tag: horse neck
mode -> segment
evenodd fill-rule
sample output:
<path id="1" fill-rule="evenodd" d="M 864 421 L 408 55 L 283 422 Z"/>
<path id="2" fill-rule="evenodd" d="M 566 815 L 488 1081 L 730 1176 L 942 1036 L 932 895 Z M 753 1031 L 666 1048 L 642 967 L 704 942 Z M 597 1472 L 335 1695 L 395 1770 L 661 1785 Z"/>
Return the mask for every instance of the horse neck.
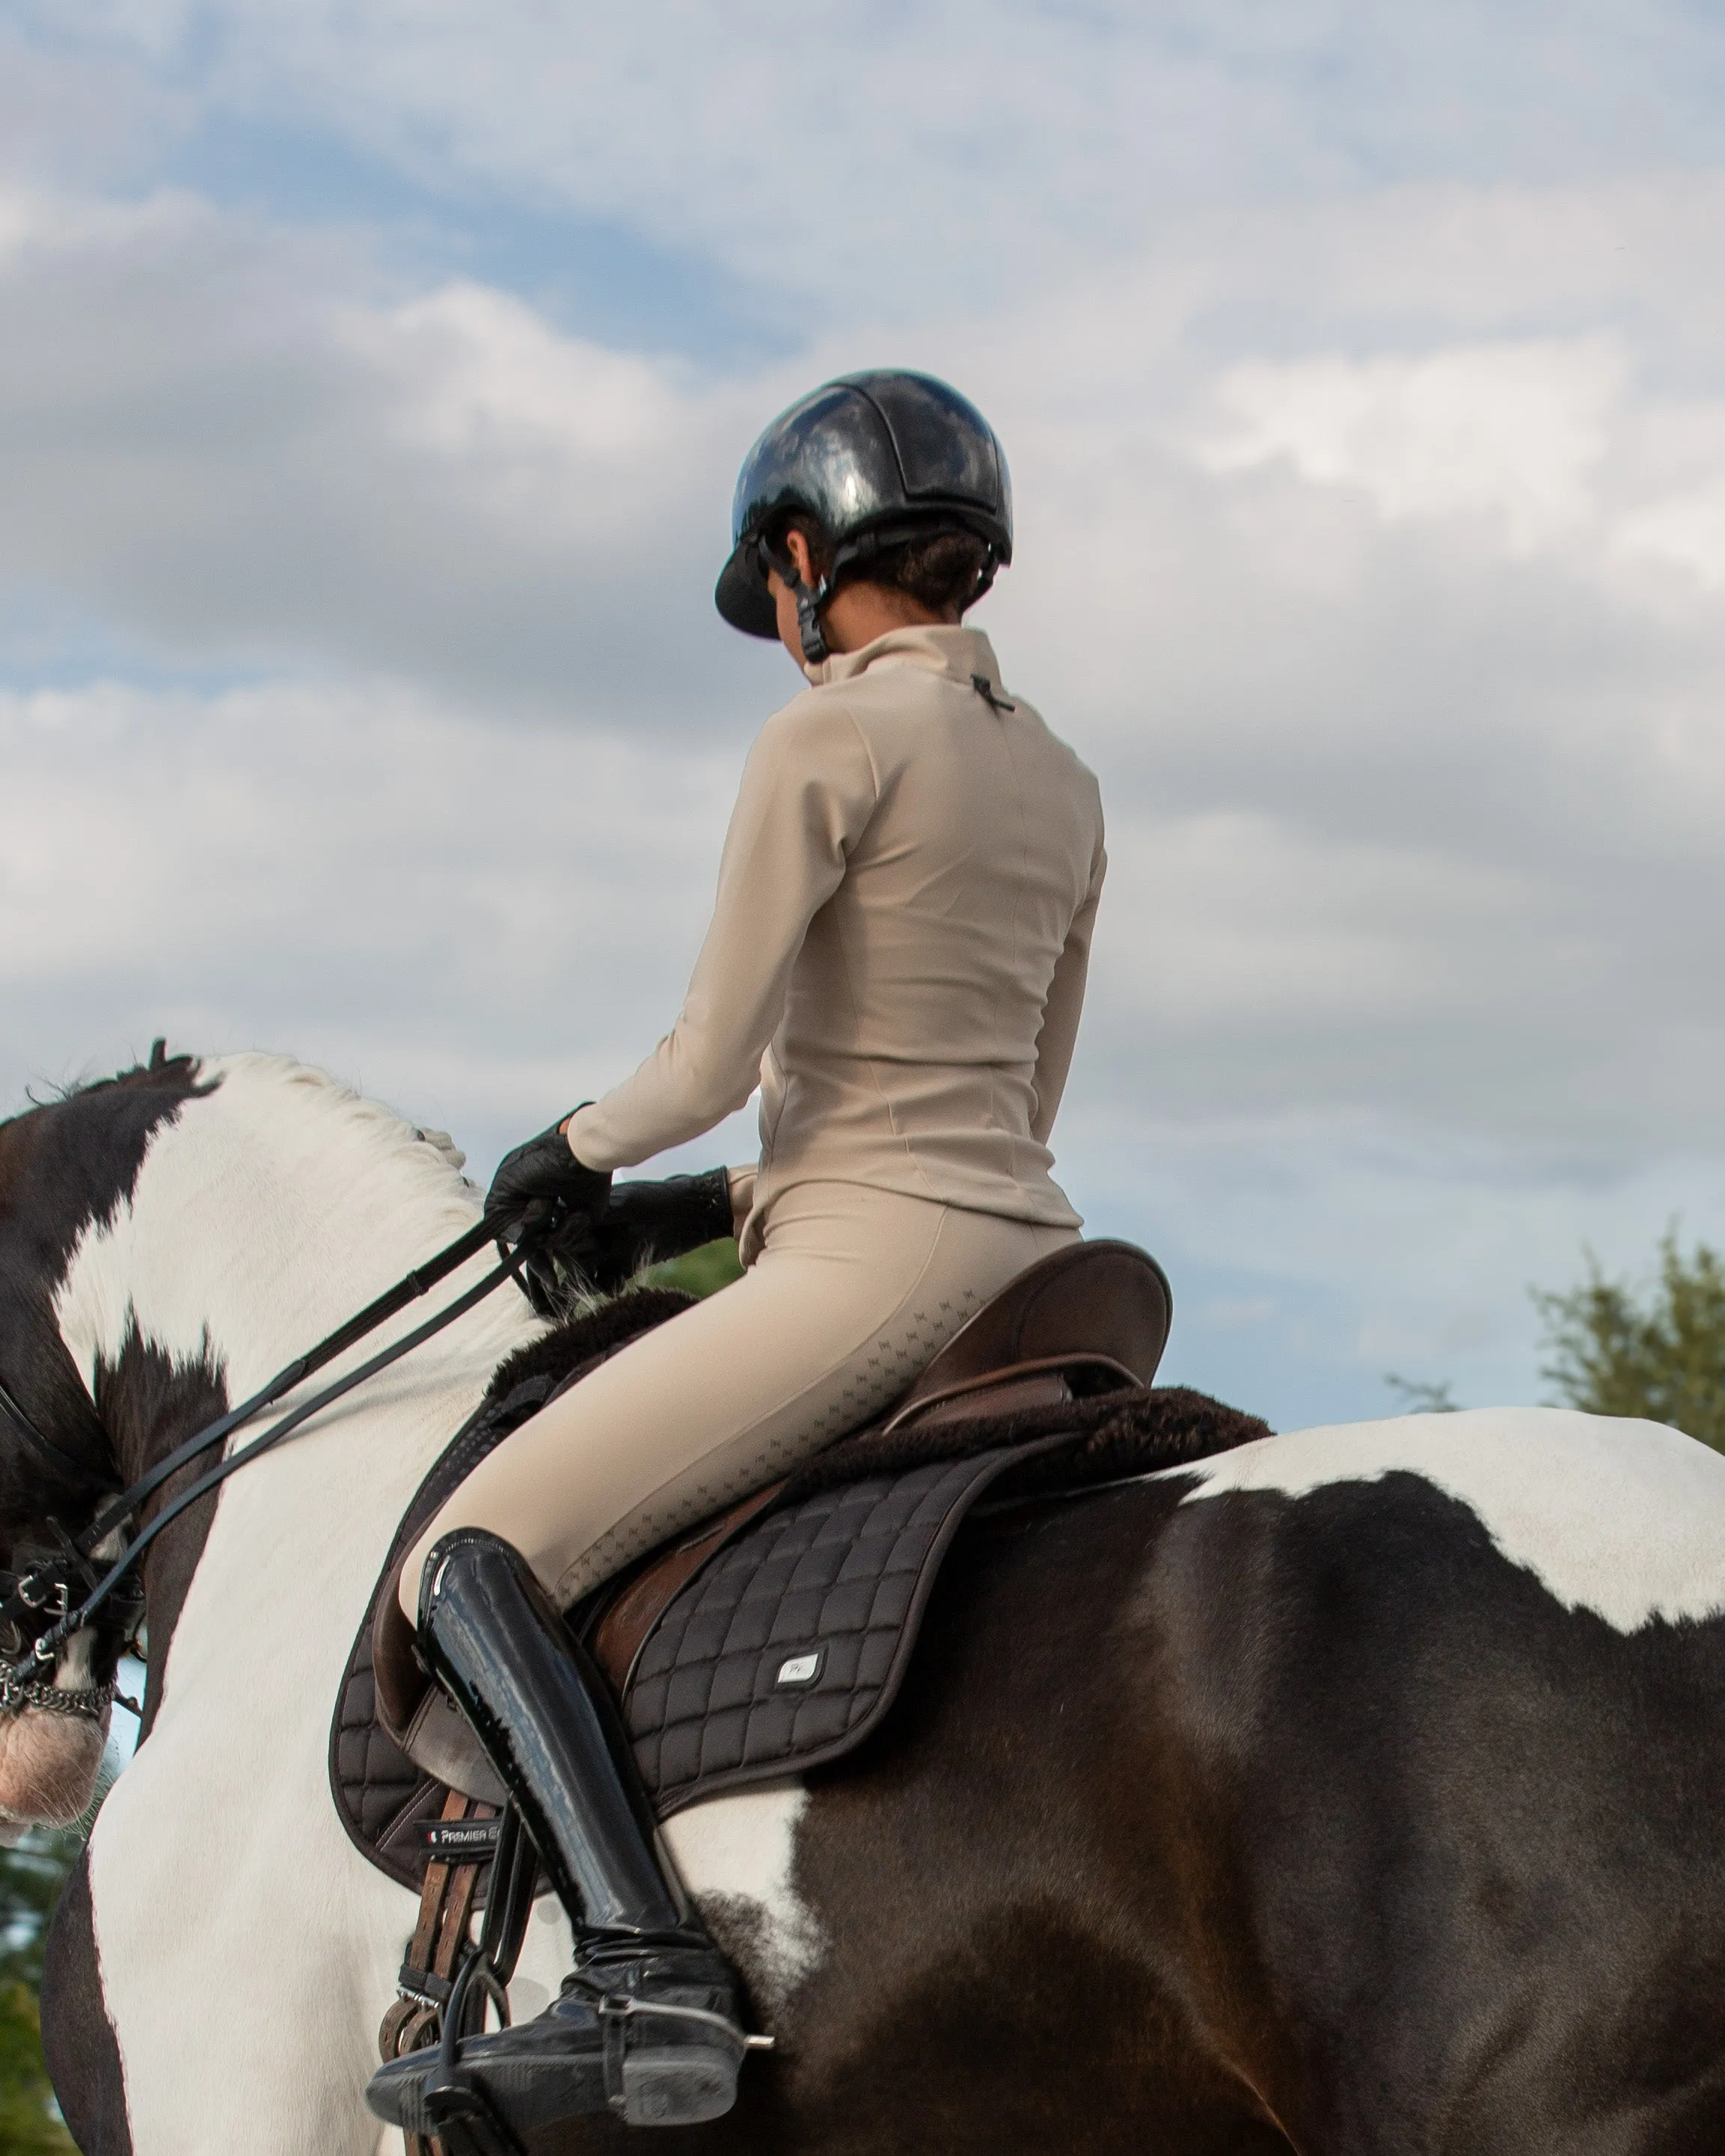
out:
<path id="1" fill-rule="evenodd" d="M 81 1235 L 54 1301 L 59 1331 L 100 1410 L 125 1476 L 134 1476 L 224 1406 L 248 1395 L 405 1273 L 473 1224 L 477 1197 L 445 1157 L 398 1119 L 316 1075 L 268 1058 L 240 1057 L 203 1066 L 210 1088 L 155 1132 L 129 1196 Z M 250 1513 L 254 1486 L 312 1533 L 327 1568 L 361 1565 L 498 1362 L 534 1329 L 518 1295 L 506 1288 L 344 1407 L 224 1486 L 222 1519 Z M 172 1529 L 150 1578 L 152 1640 L 176 1615 L 212 1527 L 209 1510 L 184 1534 Z M 412 1307 L 347 1358 L 353 1362 L 429 1314 L 425 1303 Z M 454 1276 L 428 1306 L 452 1296 L 486 1269 L 482 1256 Z M 174 1582 L 171 1612 L 157 1608 L 162 1581 Z"/>
<path id="2" fill-rule="evenodd" d="M 181 1372 L 199 1371 L 220 1382 L 230 1401 L 246 1395 L 413 1267 L 474 1224 L 477 1198 L 446 1158 L 395 1116 L 313 1073 L 271 1058 L 247 1055 L 203 1065 L 210 1089 L 155 1132 L 131 1193 L 81 1235 L 54 1299 L 59 1331 L 94 1399 L 135 1342 Z M 531 1328 L 516 1299 L 508 1297 L 463 1321 L 440 1345 L 442 1360 L 456 1354 L 487 1370 Z M 451 1281 L 450 1292 L 484 1269 L 478 1259 Z M 123 1433 L 129 1450 L 147 1435 L 135 1427 Z M 393 1327 L 399 1332 L 425 1314 L 422 1308 Z"/>

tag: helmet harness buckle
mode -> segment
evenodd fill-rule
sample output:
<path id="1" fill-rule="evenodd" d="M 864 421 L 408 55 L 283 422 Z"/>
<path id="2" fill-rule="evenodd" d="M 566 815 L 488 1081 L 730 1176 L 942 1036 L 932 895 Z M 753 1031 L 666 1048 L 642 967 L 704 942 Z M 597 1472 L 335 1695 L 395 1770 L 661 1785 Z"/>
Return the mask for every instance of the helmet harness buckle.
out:
<path id="1" fill-rule="evenodd" d="M 801 645 L 805 663 L 811 668 L 820 665 L 832 654 L 819 615 L 834 595 L 832 571 L 824 572 L 811 588 L 804 580 L 789 552 L 779 556 L 764 536 L 758 542 L 758 552 L 764 572 L 769 570 L 777 574 L 795 598 Z"/>

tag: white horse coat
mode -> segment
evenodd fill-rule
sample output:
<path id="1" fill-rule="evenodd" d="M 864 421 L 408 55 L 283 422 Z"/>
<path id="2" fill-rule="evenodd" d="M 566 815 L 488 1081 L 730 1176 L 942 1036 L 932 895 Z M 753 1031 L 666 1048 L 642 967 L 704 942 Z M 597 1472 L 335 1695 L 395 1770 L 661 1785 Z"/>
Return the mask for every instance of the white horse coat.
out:
<path id="1" fill-rule="evenodd" d="M 1244 2133 L 1265 2102 L 1233 2062 L 1258 2027 L 1193 2012 L 1185 2046 L 1135 2056 L 1106 2015 L 1181 1966 L 1179 1837 L 1124 1841 L 1111 1776 L 1080 1774 L 1061 1717 L 1083 1703 L 1150 1789 L 1170 1748 L 1237 1713 L 1235 1753 L 1325 1820 L 1328 1770 L 1381 1725 L 1391 1689 L 1414 1719 L 1423 1701 L 1401 1648 L 1403 1543 L 1387 1569 L 1349 1573 L 1326 1538 L 1339 1510 L 1417 1524 L 1423 1554 L 1497 1602 L 1440 1604 L 1433 1620 L 1459 1641 L 1483 1609 L 1564 1644 L 1558 1688 L 1498 1630 L 1524 1710 L 1563 1722 L 1563 1697 L 1586 1676 L 1585 1790 L 1612 1745 L 1621 1803 L 1633 1810 L 1650 1746 L 1700 1788 L 1604 1935 L 1588 1932 L 1589 1893 L 1618 1880 L 1621 1845 L 1606 1815 L 1592 1852 L 1521 1851 L 1594 1958 L 1625 1937 L 1684 1864 L 1684 1907 L 1725 1885 L 1715 1853 L 1717 1621 L 1725 1607 L 1725 1460 L 1671 1430 L 1542 1410 L 1508 1409 L 1295 1432 L 1121 1486 L 1089 1508 L 1051 1507 L 1001 1575 L 1019 1581 L 1004 1630 L 984 1591 L 950 1617 L 948 1639 L 985 1640 L 961 1688 L 929 1684 L 910 1768 L 721 1798 L 677 1816 L 667 1831 L 674 1861 L 780 2046 L 760 2146 L 802 2151 L 832 2139 L 877 2156 L 927 2131 L 924 2071 L 937 2071 L 968 2151 L 1044 2148 L 1043 2092 L 1024 2045 L 976 2043 L 971 1985 L 986 1975 L 988 2026 L 1002 2026 L 1048 1969 L 1035 1943 L 1058 1882 L 1068 1952 L 1036 2026 L 1068 2076 L 1061 2099 L 1171 2150 L 1237 2101 Z M 89 1851 L 91 1928 L 135 2156 L 349 2156 L 400 2145 L 363 2103 L 417 1902 L 361 1856 L 338 1823 L 327 1779 L 329 1728 L 351 1647 L 400 1517 L 424 1475 L 535 1321 L 507 1289 L 224 1485 L 170 1642 L 155 1642 L 155 1725 L 100 1813 Z M 128 1190 L 80 1229 L 54 1295 L 54 1320 L 93 1401 L 137 1344 L 239 1399 L 474 1223 L 479 1197 L 439 1145 L 322 1076 L 277 1058 L 209 1060 L 152 1130 Z M 1254 1761 L 1254 1717 L 1276 1702 L 1305 1743 L 1308 1670 L 1261 1696 L 1255 1671 L 1283 1608 L 1234 1568 L 1239 1549 L 1270 1550 L 1316 1609 L 1335 1568 L 1394 1641 L 1363 1695 L 1331 1702 L 1336 1742 Z M 1353 1791 L 1362 1834 L 1382 1833 L 1401 1856 L 1447 1847 L 1450 1828 L 1411 1758 L 1397 1778 Z M 1525 1797 L 1488 1744 L 1470 1752 L 1474 1697 L 1459 1661 L 1446 1723 L 1485 1793 L 1463 1824 L 1486 1842 Z M 1381 1912 L 1369 1864 L 1355 1897 L 1319 1897 L 1325 1953 L 1355 1954 L 1380 1999 L 1402 1965 L 1371 1959 Z M 543 2007 L 569 1967 L 568 1924 L 549 1898 L 538 1905 L 511 1999 L 518 2019 Z M 1587 1963 L 1528 1975 L 1556 2029 L 1635 2084 L 1641 2053 L 1612 2054 L 1609 2021 L 1568 2023 Z M 1322 2027 L 1322 2004 L 1300 1993 L 1322 1955 L 1300 1932 L 1281 1974 L 1290 2030 Z M 1637 1982 L 1678 2032 L 1712 1964 Z M 1629 1671 L 1642 1651 L 1667 1658 L 1702 1707 L 1664 1708 Z M 1436 1997 L 1420 2075 L 1442 2076 L 1462 2005 Z M 1336 2085 L 1362 2104 L 1386 2083 L 1383 2056 L 1344 2056 Z M 1074 1618 L 1099 1628 L 1066 1659 L 1043 1649 Z M 1209 1930 L 1181 1980 L 1190 2001 L 1218 1945 Z M 353 1353 L 356 1360 L 424 1318 L 421 1304 Z M 1300 1871 L 1306 1839 L 1277 1851 L 1274 1881 Z M 1110 1974 L 1100 2005 L 1073 1981 L 1091 1965 Z M 1099 1552 L 1130 1557 L 1116 1605 Z M 900 2031 L 943 2030 L 907 2066 Z M 436 1293 L 451 1299 L 485 1267 L 481 1257 Z M 1142 1966 L 1115 1958 L 1125 1935 L 1144 1940 Z M 1442 2103 L 1483 2101 L 1465 2074 Z M 1545 2036 L 1525 2046 L 1533 2087 Z M 1201 1743 L 1183 1771 L 1213 1771 Z"/>
<path id="2" fill-rule="evenodd" d="M 90 1892 L 103 1993 L 120 2051 L 135 2156 L 342 2155 L 399 2143 L 366 2111 L 362 2097 L 418 1903 L 358 1854 L 337 1821 L 327 1779 L 329 1723 L 352 1645 L 397 1524 L 419 1481 L 480 1398 L 496 1364 L 539 1329 L 517 1293 L 507 1288 L 227 1483 L 169 1647 L 155 1727 L 104 1805 L 90 1845 Z M 91 1391 L 134 1333 L 183 1367 L 209 1366 L 237 1400 L 475 1220 L 479 1195 L 446 1154 L 391 1114 L 301 1067 L 248 1055 L 204 1064 L 217 1086 L 155 1132 L 131 1197 L 84 1233 L 56 1298 L 60 1329 Z M 691 1890 L 723 1928 L 726 1901 L 747 1903 L 772 1967 L 758 1970 L 769 1992 L 809 1959 L 810 1925 L 789 1889 L 798 1789 L 719 1799 L 673 1822 L 668 1838 Z M 517 2019 L 539 2010 L 568 1972 L 569 1929 L 554 1899 L 538 1902 L 510 1999 Z M 418 1305 L 348 1357 L 356 1362 L 428 1314 Z M 487 1268 L 481 1255 L 437 1292 L 451 1298 Z"/>

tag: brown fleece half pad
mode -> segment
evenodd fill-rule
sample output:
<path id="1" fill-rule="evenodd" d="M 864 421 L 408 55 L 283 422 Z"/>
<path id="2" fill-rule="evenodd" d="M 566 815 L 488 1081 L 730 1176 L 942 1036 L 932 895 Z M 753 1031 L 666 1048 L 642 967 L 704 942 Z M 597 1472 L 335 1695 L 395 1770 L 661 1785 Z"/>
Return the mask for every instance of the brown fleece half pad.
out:
<path id="1" fill-rule="evenodd" d="M 778 1502 L 781 1508 L 846 1483 L 909 1471 L 935 1462 L 1032 1444 L 1058 1434 L 1069 1440 L 1065 1449 L 1026 1460 L 1023 1481 L 1013 1481 L 1013 1494 L 1073 1491 L 1195 1462 L 1273 1434 L 1268 1422 L 1186 1387 L 1134 1387 L 1000 1414 L 980 1414 L 950 1421 L 891 1427 L 874 1425 L 836 1442 L 805 1463 L 785 1483 Z"/>

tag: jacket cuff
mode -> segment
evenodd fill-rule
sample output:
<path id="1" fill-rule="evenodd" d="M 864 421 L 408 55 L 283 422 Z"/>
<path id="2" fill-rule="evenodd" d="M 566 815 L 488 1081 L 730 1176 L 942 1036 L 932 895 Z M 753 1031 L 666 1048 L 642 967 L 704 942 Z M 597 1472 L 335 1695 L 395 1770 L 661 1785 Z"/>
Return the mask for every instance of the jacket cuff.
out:
<path id="1" fill-rule="evenodd" d="M 590 1100 L 580 1103 L 562 1121 L 567 1124 L 564 1134 L 570 1152 L 583 1167 L 591 1168 L 593 1163 L 583 1158 L 577 1148 L 576 1136 L 576 1124 L 582 1113 L 595 1104 Z"/>

